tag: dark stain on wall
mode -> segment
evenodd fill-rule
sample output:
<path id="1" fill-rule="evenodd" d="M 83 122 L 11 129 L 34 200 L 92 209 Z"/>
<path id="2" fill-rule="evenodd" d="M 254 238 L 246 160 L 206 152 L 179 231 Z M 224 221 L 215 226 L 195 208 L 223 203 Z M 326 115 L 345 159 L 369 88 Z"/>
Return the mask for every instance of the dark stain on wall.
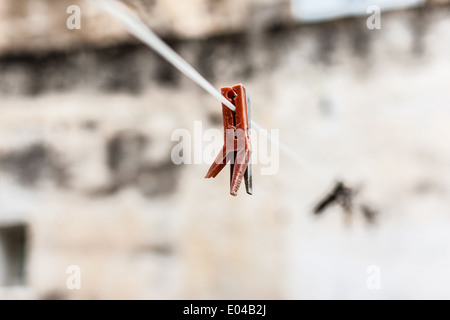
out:
<path id="1" fill-rule="evenodd" d="M 118 133 L 111 138 L 107 143 L 106 149 L 107 157 L 107 165 L 111 173 L 113 183 L 102 190 L 95 192 L 95 195 L 105 196 L 113 194 L 119 191 L 126 186 L 136 186 L 146 197 L 152 197 L 173 194 L 176 190 L 177 182 L 176 178 L 179 166 L 172 163 L 171 158 L 164 162 L 153 163 L 144 159 L 144 151 L 151 146 L 150 140 L 140 132 L 133 130 L 126 130 Z"/>
<path id="2" fill-rule="evenodd" d="M 173 164 L 169 158 L 167 161 L 162 163 L 156 164 L 147 164 L 140 168 L 139 176 L 138 181 L 138 186 L 142 193 L 148 197 L 158 196 L 171 194 L 176 191 L 177 183 L 177 176 L 179 173 L 179 166 Z"/>
<path id="3" fill-rule="evenodd" d="M 337 27 L 335 23 L 327 23 L 321 28 L 317 30 L 316 43 L 317 47 L 316 51 L 315 58 L 318 62 L 325 64 L 323 65 L 328 65 L 332 64 L 332 57 L 335 50 L 337 46 L 339 33 L 336 27 Z"/>
<path id="4" fill-rule="evenodd" d="M 220 126 L 223 124 L 222 113 L 220 109 L 219 111 L 215 112 L 211 112 L 207 114 L 207 118 L 210 123 L 215 126 Z"/>
<path id="5" fill-rule="evenodd" d="M 167 256 L 175 254 L 176 249 L 175 248 L 174 244 L 173 244 L 169 242 L 159 242 L 161 243 L 156 243 L 148 244 L 137 247 L 133 253 L 134 254 L 138 254 L 147 253 L 159 255 L 163 256 Z"/>
<path id="6" fill-rule="evenodd" d="M 123 92 L 133 94 L 137 94 L 141 92 L 142 88 L 141 74 L 140 70 L 139 59 L 136 58 L 141 48 L 136 45 L 128 45 L 126 46 L 103 49 L 97 57 L 98 69 L 102 73 L 103 77 L 100 89 L 107 92 Z"/>
<path id="7" fill-rule="evenodd" d="M 160 85 L 174 88 L 179 86 L 181 74 L 176 68 L 169 63 L 163 58 L 159 56 L 154 56 L 155 64 L 154 62 L 155 68 L 148 71 L 147 79 L 151 81 L 155 79 Z M 168 40 L 167 43 L 173 50 L 177 52 L 180 46 L 179 42 L 172 40 Z M 148 61 L 149 63 L 152 61 Z"/>
<path id="8" fill-rule="evenodd" d="M 380 31 L 376 29 L 371 30 L 367 28 L 366 21 L 360 19 L 352 18 L 347 22 L 345 30 L 350 35 L 352 51 L 357 57 L 365 59 L 369 56 L 371 47 L 371 41 L 376 32 Z"/>
<path id="9" fill-rule="evenodd" d="M 65 168 L 54 151 L 49 147 L 39 143 L 37 143 L 22 149 L 3 154 L 0 155 L 0 170 L 4 171 L 16 177 L 19 182 L 20 183 L 27 186 L 34 186 L 42 179 L 48 179 L 53 181 L 64 188 L 67 184 L 68 176 Z"/>
<path id="10" fill-rule="evenodd" d="M 424 39 L 429 27 L 432 18 L 431 14 L 435 8 L 424 6 L 425 7 L 420 7 L 416 10 L 412 12 L 411 21 L 411 29 L 413 37 L 413 41 L 411 50 L 414 55 L 420 57 L 425 53 L 425 46 Z"/>
<path id="11" fill-rule="evenodd" d="M 117 185 L 125 185 L 131 183 L 135 183 L 141 166 L 143 153 L 149 142 L 147 138 L 142 134 L 133 130 L 126 130 L 118 133 L 107 142 L 107 165 Z"/>

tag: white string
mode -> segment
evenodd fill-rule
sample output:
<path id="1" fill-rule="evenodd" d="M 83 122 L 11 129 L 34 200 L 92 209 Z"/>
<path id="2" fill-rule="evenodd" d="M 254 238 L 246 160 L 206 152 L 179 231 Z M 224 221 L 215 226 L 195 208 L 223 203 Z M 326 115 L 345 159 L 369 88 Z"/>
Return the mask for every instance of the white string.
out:
<path id="1" fill-rule="evenodd" d="M 130 33 L 149 46 L 180 71 L 195 82 L 223 104 L 233 111 L 235 111 L 235 106 L 231 103 L 219 92 L 213 86 L 179 55 L 165 43 L 127 7 L 123 4 L 116 0 L 91 0 L 96 4 L 100 5 L 103 9 L 122 23 Z M 252 126 L 264 134 L 271 142 L 275 144 L 290 158 L 299 164 L 312 175 L 316 177 L 320 176 L 288 147 L 283 144 L 269 134 L 267 130 L 263 130 L 257 123 L 251 121 Z"/>

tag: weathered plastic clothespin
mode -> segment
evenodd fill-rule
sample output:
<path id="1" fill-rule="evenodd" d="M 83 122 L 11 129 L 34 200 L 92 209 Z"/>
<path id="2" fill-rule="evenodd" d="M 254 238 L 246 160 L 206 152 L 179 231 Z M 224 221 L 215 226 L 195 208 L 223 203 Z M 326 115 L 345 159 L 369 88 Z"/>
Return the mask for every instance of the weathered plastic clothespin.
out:
<path id="1" fill-rule="evenodd" d="M 252 189 L 251 153 L 252 153 L 250 134 L 250 101 L 243 84 L 239 84 L 232 87 L 221 87 L 221 94 L 236 107 L 234 112 L 222 103 L 222 108 L 224 131 L 224 145 L 204 178 L 215 178 L 219 172 L 223 169 L 229 160 L 231 164 L 230 179 L 230 194 L 236 196 L 242 181 L 244 179 L 247 193 L 251 195 Z"/>

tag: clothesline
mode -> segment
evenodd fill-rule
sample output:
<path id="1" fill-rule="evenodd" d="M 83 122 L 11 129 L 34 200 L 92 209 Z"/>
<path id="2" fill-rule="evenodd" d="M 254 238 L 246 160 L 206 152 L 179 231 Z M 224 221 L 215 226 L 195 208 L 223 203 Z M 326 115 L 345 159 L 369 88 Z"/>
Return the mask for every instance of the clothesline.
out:
<path id="1" fill-rule="evenodd" d="M 154 50 L 180 71 L 196 83 L 215 98 L 233 111 L 235 110 L 235 106 L 230 102 L 210 83 L 187 62 L 154 33 L 145 23 L 124 4 L 116 0 L 92 0 L 92 2 L 99 6 L 123 24 L 127 31 L 139 39 L 149 47 Z M 300 165 L 307 171 L 314 176 L 318 177 L 319 175 L 313 172 L 305 162 L 290 148 L 272 136 L 265 130 L 255 122 L 251 121 L 252 127 L 258 130 L 263 134 L 267 136 L 270 141 L 278 146 L 281 152 Z"/>

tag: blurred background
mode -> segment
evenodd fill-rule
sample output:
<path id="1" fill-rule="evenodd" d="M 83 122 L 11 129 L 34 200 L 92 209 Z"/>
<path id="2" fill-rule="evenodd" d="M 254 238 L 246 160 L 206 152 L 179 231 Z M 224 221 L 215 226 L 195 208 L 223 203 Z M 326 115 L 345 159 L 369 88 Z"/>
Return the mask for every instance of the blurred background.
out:
<path id="1" fill-rule="evenodd" d="M 450 299 L 450 1 L 400 0 L 383 1 L 343 0 L 314 1 L 310 0 L 126 0 L 126 5 L 217 88 L 243 82 L 252 98 L 252 119 L 266 129 L 278 129 L 280 138 L 302 161 L 298 162 L 280 152 L 279 171 L 274 175 L 260 175 L 261 164 L 254 165 L 254 195 L 248 197 L 242 187 L 237 197 L 229 196 L 228 169 L 213 180 L 203 179 L 210 163 L 175 165 L 170 159 L 172 131 L 182 127 L 194 133 L 194 121 L 202 121 L 203 129 L 222 129 L 221 104 L 133 37 L 110 16 L 88 0 L 4 0 L 0 2 L 0 299 L 411 299 Z M 81 11 L 81 29 L 67 29 L 68 6 L 77 4 Z M 369 29 L 367 8 L 372 5 L 381 7 L 381 29 Z"/>

